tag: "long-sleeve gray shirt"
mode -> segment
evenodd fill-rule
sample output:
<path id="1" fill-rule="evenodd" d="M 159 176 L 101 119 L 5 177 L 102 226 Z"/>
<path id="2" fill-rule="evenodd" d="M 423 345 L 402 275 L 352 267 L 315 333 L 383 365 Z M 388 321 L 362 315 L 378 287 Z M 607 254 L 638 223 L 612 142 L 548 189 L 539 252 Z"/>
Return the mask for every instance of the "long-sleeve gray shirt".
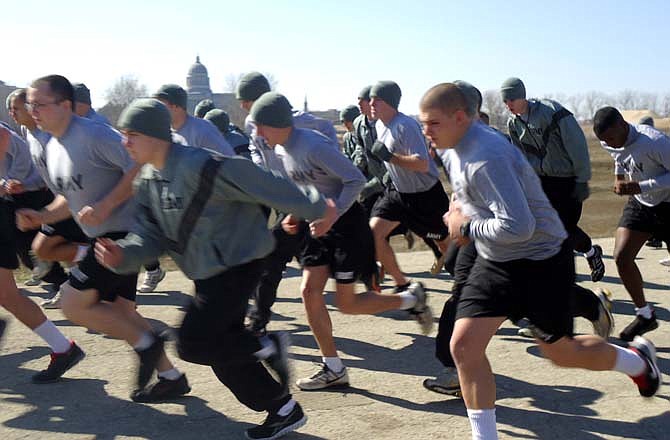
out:
<path id="1" fill-rule="evenodd" d="M 429 154 L 426 140 L 417 121 L 399 112 L 386 126 L 380 119 L 376 124 L 376 130 L 379 140 L 383 142 L 390 152 L 405 156 L 416 156 L 428 162 L 429 168 L 428 172 L 417 172 L 388 162 L 384 162 L 394 186 L 401 193 L 415 193 L 427 191 L 438 182 L 438 171 L 435 163 Z"/>
<path id="2" fill-rule="evenodd" d="M 124 250 L 123 264 L 114 270 L 123 273 L 132 273 L 161 254 L 167 251 L 180 268 L 189 278 L 198 280 L 209 278 L 227 269 L 265 256 L 273 250 L 275 241 L 267 226 L 267 220 L 261 209 L 262 204 L 284 212 L 290 212 L 307 219 L 317 219 L 325 213 L 326 203 L 314 188 L 307 187 L 302 191 L 285 179 L 277 177 L 261 169 L 248 160 L 237 157 L 224 157 L 215 178 L 212 193 L 197 221 L 182 254 L 167 245 L 171 242 L 178 243 L 180 226 L 185 212 L 197 193 L 203 166 L 212 155 L 209 151 L 172 144 L 164 167 L 159 171 L 151 165 L 144 165 L 136 181 L 137 221 L 128 236 L 118 242 Z"/>
<path id="3" fill-rule="evenodd" d="M 275 145 L 274 150 L 275 154 L 281 161 L 288 178 L 301 187 L 312 184 L 322 195 L 335 201 L 339 216 L 347 211 L 357 198 L 366 181 L 363 175 L 338 149 L 334 147 L 331 140 L 323 135 L 313 130 L 294 128 L 284 145 Z"/>
<path id="4" fill-rule="evenodd" d="M 16 180 L 22 183 L 25 191 L 35 191 L 46 187 L 46 185 L 37 168 L 32 161 L 29 147 L 23 139 L 6 124 L 0 122 L 0 126 L 6 129 L 10 134 L 10 142 L 8 150 L 4 157 L 0 157 L 0 182 L 11 180 Z"/>
<path id="5" fill-rule="evenodd" d="M 543 260 L 556 254 L 567 235 L 560 219 L 544 193 L 537 175 L 519 149 L 491 130 L 478 123 L 473 123 L 463 138 L 453 149 L 439 150 L 449 174 L 449 178 L 457 200 L 462 204 L 464 214 L 471 218 L 471 236 L 479 253 L 483 258 L 500 262 L 520 259 Z"/>
<path id="6" fill-rule="evenodd" d="M 73 115 L 66 132 L 59 138 L 52 136 L 44 148 L 44 155 L 51 189 L 66 198 L 73 217 L 77 221 L 77 214 L 84 206 L 92 206 L 104 199 L 114 189 L 125 174 L 136 166 L 122 144 L 121 134 L 109 126 Z M 84 233 L 89 237 L 97 237 L 109 232 L 119 232 L 128 231 L 132 223 L 134 204 L 132 198 L 119 205 L 101 225 L 91 226 L 78 223 Z"/>
<path id="7" fill-rule="evenodd" d="M 630 180 L 639 182 L 641 193 L 634 196 L 642 205 L 653 206 L 663 202 L 670 202 L 670 138 L 661 132 L 647 125 L 637 125 L 629 124 L 629 131 L 627 139 L 622 148 L 613 148 L 601 141 L 603 148 L 611 154 L 615 163 L 615 175 L 626 175 Z"/>
<path id="8" fill-rule="evenodd" d="M 189 146 L 206 148 L 227 156 L 234 156 L 235 152 L 214 124 L 207 120 L 196 118 L 188 114 L 186 120 L 182 126 L 175 132 L 182 136 L 186 141 Z"/>
<path id="9" fill-rule="evenodd" d="M 509 133 L 513 143 L 523 150 L 529 162 L 538 175 L 556 177 L 574 177 L 577 183 L 587 183 L 591 178 L 591 167 L 588 146 L 583 131 L 572 114 L 562 113 L 567 115 L 559 119 L 555 130 L 549 130 L 552 122 L 552 117 L 560 112 L 565 112 L 564 108 L 557 102 L 550 100 L 539 100 L 529 99 L 528 104 L 528 111 L 523 115 L 513 115 L 508 121 Z M 546 144 L 543 139 L 545 132 L 549 133 Z"/>

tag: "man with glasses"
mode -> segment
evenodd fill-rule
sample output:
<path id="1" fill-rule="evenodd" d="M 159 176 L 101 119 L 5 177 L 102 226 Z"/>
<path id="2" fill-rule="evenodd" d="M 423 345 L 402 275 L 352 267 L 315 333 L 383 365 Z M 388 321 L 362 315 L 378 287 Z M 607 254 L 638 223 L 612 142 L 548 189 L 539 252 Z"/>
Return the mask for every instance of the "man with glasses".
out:
<path id="1" fill-rule="evenodd" d="M 20 210 L 18 217 L 20 227 L 27 229 L 73 217 L 93 244 L 100 238 L 120 238 L 125 236 L 133 221 L 134 205 L 129 199 L 132 195 L 132 182 L 138 170 L 121 143 L 121 135 L 109 126 L 78 117 L 73 112 L 74 92 L 71 83 L 61 75 L 51 75 L 34 80 L 27 92 L 28 106 L 37 125 L 52 136 L 45 148 L 45 163 L 50 182 L 58 194 L 55 200 L 42 210 Z M 190 391 L 186 377 L 175 368 L 165 356 L 163 339 L 154 332 L 148 322 L 136 311 L 135 292 L 137 274 L 117 275 L 97 263 L 92 247 L 82 261 L 70 271 L 69 281 L 61 287 L 63 313 L 72 322 L 115 338 L 127 341 L 135 350 L 139 358 L 137 389 L 130 395 L 133 400 L 142 402 L 157 401 L 178 397 Z M 154 370 L 158 371 L 158 381 L 147 387 Z"/>

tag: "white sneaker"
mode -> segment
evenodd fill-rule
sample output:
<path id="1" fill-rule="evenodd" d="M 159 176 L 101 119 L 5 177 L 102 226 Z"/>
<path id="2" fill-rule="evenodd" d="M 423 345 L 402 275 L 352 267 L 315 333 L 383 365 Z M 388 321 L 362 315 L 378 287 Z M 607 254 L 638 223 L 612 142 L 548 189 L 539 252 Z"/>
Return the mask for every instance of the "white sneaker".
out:
<path id="1" fill-rule="evenodd" d="M 322 364 L 322 368 L 316 373 L 310 377 L 297 380 L 296 385 L 302 390 L 306 391 L 317 390 L 332 387 L 344 387 L 349 386 L 349 380 L 346 366 L 339 372 L 335 372 L 329 368 L 326 364 Z"/>
<path id="2" fill-rule="evenodd" d="M 41 284 L 42 283 L 41 279 L 37 278 L 33 275 L 32 274 L 31 278 L 24 282 L 24 285 L 29 286 L 37 286 Z"/>
<path id="3" fill-rule="evenodd" d="M 420 325 L 422 334 L 427 335 L 432 331 L 434 324 L 432 310 L 427 304 L 427 294 L 421 282 L 412 282 L 408 289 L 409 293 L 416 297 L 417 302 L 413 309 L 410 310 L 410 313 Z"/>
<path id="4" fill-rule="evenodd" d="M 614 327 L 614 320 L 611 311 L 613 307 L 611 299 L 612 295 L 610 291 L 606 289 L 598 289 L 598 291 L 594 292 L 599 301 L 598 310 L 598 318 L 592 322 L 595 334 L 606 340 L 610 335 Z"/>
<path id="5" fill-rule="evenodd" d="M 431 275 L 437 275 L 441 273 L 445 264 L 447 256 L 446 252 L 444 252 L 439 259 L 435 259 L 431 267 L 430 271 Z"/>
<path id="6" fill-rule="evenodd" d="M 32 270 L 32 275 L 34 279 L 40 280 L 50 272 L 54 262 L 41 260 L 34 257 L 32 257 L 34 266 Z"/>
<path id="7" fill-rule="evenodd" d="M 659 260 L 659 264 L 664 265 L 662 266 L 670 267 L 670 257 L 666 258 Z"/>
<path id="8" fill-rule="evenodd" d="M 146 293 L 153 292 L 156 288 L 160 281 L 164 279 L 166 272 L 160 267 L 153 271 L 146 271 L 142 283 L 138 289 L 138 291 L 142 293 Z"/>
<path id="9" fill-rule="evenodd" d="M 60 309 L 61 307 L 61 294 L 59 290 L 53 297 L 45 300 L 41 303 L 41 306 L 45 309 Z"/>

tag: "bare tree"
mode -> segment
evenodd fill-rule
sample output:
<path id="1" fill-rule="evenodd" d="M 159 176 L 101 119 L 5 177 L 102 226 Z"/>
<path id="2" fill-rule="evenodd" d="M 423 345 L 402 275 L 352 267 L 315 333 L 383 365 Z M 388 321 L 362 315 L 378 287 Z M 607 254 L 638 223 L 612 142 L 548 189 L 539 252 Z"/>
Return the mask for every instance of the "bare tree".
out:
<path id="1" fill-rule="evenodd" d="M 597 110 L 604 106 L 607 100 L 604 94 L 600 92 L 596 91 L 589 91 L 583 95 L 582 103 L 582 107 L 584 112 L 584 120 L 587 121 L 593 120 L 592 119 Z"/>
<path id="2" fill-rule="evenodd" d="M 108 104 L 119 106 L 126 106 L 138 97 L 147 96 L 147 87 L 144 85 L 139 83 L 138 79 L 133 76 L 121 76 L 105 93 L 105 98 Z"/>
<path id="3" fill-rule="evenodd" d="M 629 89 L 625 89 L 620 92 L 617 96 L 617 107 L 621 110 L 633 110 L 635 106 L 635 100 L 636 92 Z"/>
<path id="4" fill-rule="evenodd" d="M 663 97 L 663 98 L 658 100 L 658 111 L 661 116 L 665 117 L 669 117 L 670 115 L 670 94 L 666 93 Z"/>
<path id="5" fill-rule="evenodd" d="M 506 107 L 501 98 L 499 90 L 486 90 L 483 94 L 482 110 L 489 114 L 490 125 L 502 131 L 507 131 L 507 121 L 509 114 Z"/>

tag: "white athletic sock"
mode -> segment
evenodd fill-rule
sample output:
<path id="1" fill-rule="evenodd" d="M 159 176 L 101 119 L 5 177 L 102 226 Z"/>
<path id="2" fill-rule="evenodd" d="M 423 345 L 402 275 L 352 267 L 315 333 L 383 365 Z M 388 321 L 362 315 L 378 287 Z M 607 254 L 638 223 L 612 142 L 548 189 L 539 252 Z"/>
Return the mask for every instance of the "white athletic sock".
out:
<path id="1" fill-rule="evenodd" d="M 323 361 L 330 370 L 336 373 L 338 373 L 342 371 L 345 367 L 340 358 L 336 356 L 337 357 L 322 357 Z"/>
<path id="2" fill-rule="evenodd" d="M 158 377 L 161 378 L 165 378 L 163 379 L 174 381 L 180 378 L 182 374 L 177 368 L 173 368 L 162 372 L 158 372 Z"/>
<path id="3" fill-rule="evenodd" d="M 133 347 L 136 351 L 142 351 L 147 349 L 154 343 L 155 339 L 152 333 L 150 332 L 144 332 L 141 336 L 139 340 L 137 342 Z"/>
<path id="4" fill-rule="evenodd" d="M 65 337 L 48 318 L 46 321 L 34 329 L 33 332 L 35 333 L 47 343 L 54 353 L 61 354 L 70 350 L 72 342 Z"/>
<path id="5" fill-rule="evenodd" d="M 613 369 L 615 371 L 620 372 L 632 377 L 636 377 L 644 373 L 647 367 L 647 363 L 636 353 L 629 349 L 612 344 L 609 344 L 614 347 L 617 353 L 615 365 Z"/>
<path id="6" fill-rule="evenodd" d="M 279 409 L 277 413 L 281 416 L 283 417 L 288 415 L 294 408 L 296 403 L 296 401 L 292 399 L 291 399 Z"/>
<path id="7" fill-rule="evenodd" d="M 645 307 L 635 309 L 637 315 L 640 315 L 647 319 L 651 319 L 652 315 L 652 310 L 651 306 L 648 304 L 644 306 Z"/>
<path id="8" fill-rule="evenodd" d="M 261 350 L 258 351 L 253 354 L 260 360 L 263 360 L 277 353 L 277 348 L 275 343 L 266 335 L 258 339 L 262 346 Z"/>
<path id="9" fill-rule="evenodd" d="M 396 296 L 400 297 L 402 301 L 400 308 L 400 309 L 404 310 L 413 309 L 417 302 L 417 297 L 406 291 L 405 292 L 397 294 Z"/>
<path id="10" fill-rule="evenodd" d="M 595 250 L 592 246 L 591 249 L 582 255 L 584 255 L 584 257 L 589 258 L 595 255 Z"/>
<path id="11" fill-rule="evenodd" d="M 88 245 L 79 245 L 76 252 L 75 256 L 73 260 L 74 263 L 77 263 L 84 259 L 84 258 L 88 252 L 90 246 Z"/>
<path id="12" fill-rule="evenodd" d="M 472 440 L 498 440 L 496 425 L 495 409 L 483 409 L 475 410 L 467 409 L 467 413 L 471 424 L 472 434 Z"/>

